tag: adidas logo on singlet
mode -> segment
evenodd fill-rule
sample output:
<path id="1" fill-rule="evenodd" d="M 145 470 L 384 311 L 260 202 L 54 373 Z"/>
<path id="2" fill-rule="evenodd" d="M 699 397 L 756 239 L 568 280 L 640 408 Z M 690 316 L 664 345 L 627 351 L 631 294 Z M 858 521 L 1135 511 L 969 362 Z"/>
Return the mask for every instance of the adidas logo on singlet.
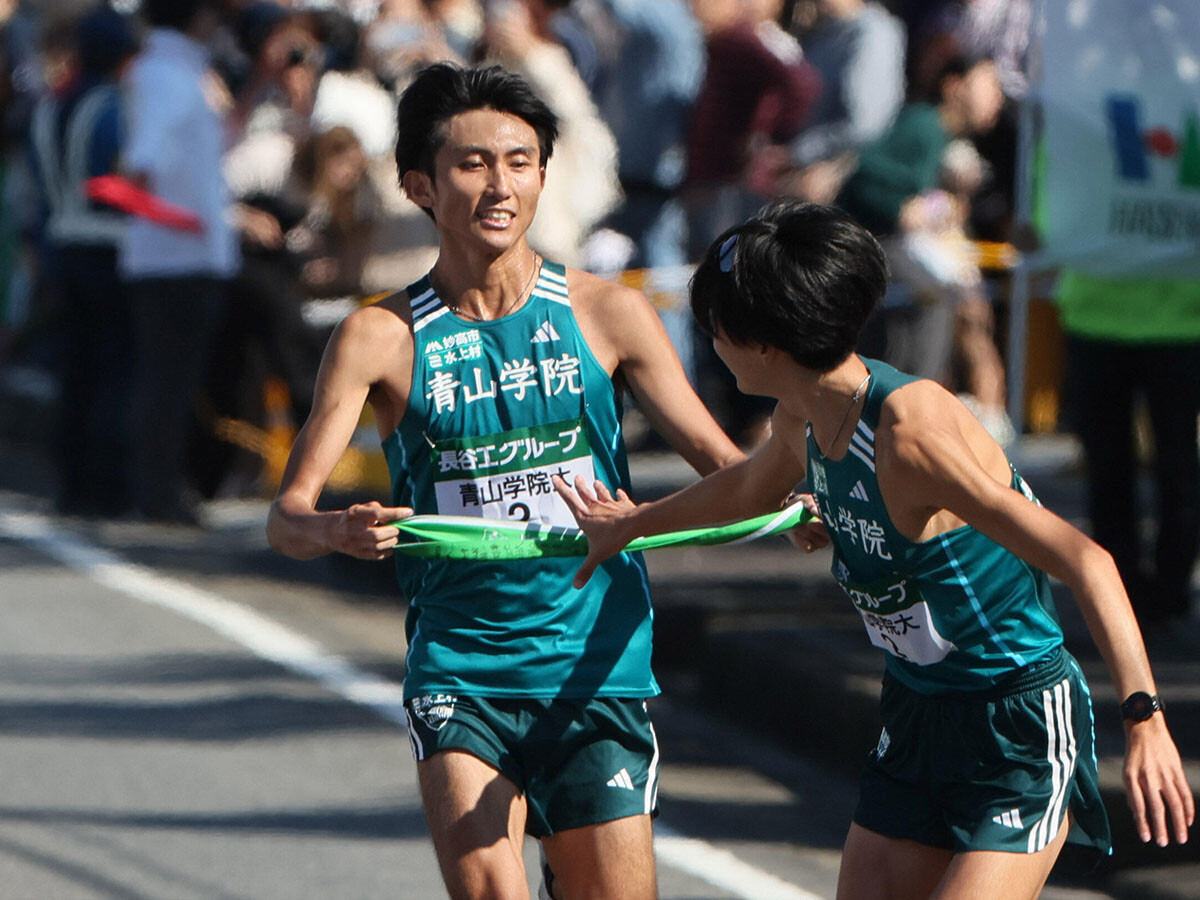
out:
<path id="1" fill-rule="evenodd" d="M 850 493 L 850 498 L 866 502 L 869 502 L 869 497 L 865 488 L 861 480 L 858 480 Z"/>
<path id="2" fill-rule="evenodd" d="M 623 768 L 606 782 L 607 786 L 630 790 L 634 790 L 635 788 L 631 778 L 626 768 Z"/>
<path id="3" fill-rule="evenodd" d="M 560 336 L 554 328 L 550 321 L 546 320 L 537 330 L 531 339 L 531 343 L 544 343 L 559 340 Z"/>
<path id="4" fill-rule="evenodd" d="M 995 816 L 991 819 L 994 823 L 1015 829 L 1023 829 L 1023 824 L 1020 815 L 1019 809 L 1014 809 Z"/>

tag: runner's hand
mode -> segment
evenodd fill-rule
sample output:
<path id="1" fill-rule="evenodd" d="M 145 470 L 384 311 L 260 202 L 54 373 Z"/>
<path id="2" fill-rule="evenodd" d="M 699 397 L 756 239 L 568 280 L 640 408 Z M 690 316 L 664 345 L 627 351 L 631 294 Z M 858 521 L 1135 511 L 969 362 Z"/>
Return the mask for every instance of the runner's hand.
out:
<path id="1" fill-rule="evenodd" d="M 785 502 L 784 506 L 789 506 L 795 502 L 799 502 L 816 518 L 795 527 L 787 532 L 787 537 L 797 548 L 809 553 L 825 547 L 829 544 L 829 538 L 827 530 L 820 518 L 820 510 L 814 497 L 810 494 L 800 494 L 792 493 Z"/>
<path id="2" fill-rule="evenodd" d="M 1166 847 L 1170 840 L 1169 832 L 1173 830 L 1176 841 L 1181 844 L 1187 841 L 1189 827 L 1194 823 L 1195 805 L 1193 793 L 1186 780 L 1179 753 L 1168 731 L 1162 713 L 1157 713 L 1147 720 L 1137 723 L 1126 722 L 1127 750 L 1123 775 L 1129 804 L 1139 836 L 1144 843 L 1153 838 L 1159 846 Z"/>
<path id="3" fill-rule="evenodd" d="M 619 488 L 614 498 L 602 482 L 594 481 L 594 493 L 582 476 L 577 476 L 573 490 L 560 476 L 554 475 L 551 480 L 556 490 L 566 503 L 588 539 L 588 555 L 573 579 L 573 586 L 580 589 L 590 578 L 596 568 L 605 560 L 619 553 L 634 535 L 627 535 L 627 520 L 637 508 L 624 491 Z"/>
<path id="4" fill-rule="evenodd" d="M 334 550 L 360 559 L 379 560 L 389 557 L 399 541 L 399 529 L 386 523 L 412 516 L 412 509 L 404 507 L 384 507 L 381 503 L 373 502 L 353 505 L 332 517 L 328 540 Z"/>

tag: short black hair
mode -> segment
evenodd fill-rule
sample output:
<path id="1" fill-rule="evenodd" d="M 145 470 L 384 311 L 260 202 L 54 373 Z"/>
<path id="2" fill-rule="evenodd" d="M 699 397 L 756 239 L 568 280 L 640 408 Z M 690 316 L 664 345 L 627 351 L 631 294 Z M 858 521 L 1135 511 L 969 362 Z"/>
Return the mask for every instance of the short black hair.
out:
<path id="1" fill-rule="evenodd" d="M 887 287 L 887 270 L 884 254 L 876 239 L 845 212 L 833 207 L 787 199 L 772 202 L 743 224 L 725 231 L 711 246 L 691 280 L 691 308 L 700 327 L 711 336 L 719 332 L 733 343 L 771 345 L 787 351 L 801 366 L 823 373 L 832 369 L 852 354 L 862 329 Z"/>
<path id="2" fill-rule="evenodd" d="M 202 9 L 217 7 L 217 0 L 142 0 L 140 7 L 140 14 L 150 26 L 174 29 L 186 32 Z"/>
<path id="3" fill-rule="evenodd" d="M 398 106 L 398 133 L 395 154 L 399 178 L 412 169 L 434 176 L 434 158 L 447 138 L 443 126 L 454 115 L 478 109 L 489 109 L 513 115 L 527 122 L 537 134 L 542 167 L 549 161 L 558 132 L 558 118 L 524 79 L 497 66 L 464 68 L 450 63 L 436 63 L 421 70 L 400 98 Z"/>

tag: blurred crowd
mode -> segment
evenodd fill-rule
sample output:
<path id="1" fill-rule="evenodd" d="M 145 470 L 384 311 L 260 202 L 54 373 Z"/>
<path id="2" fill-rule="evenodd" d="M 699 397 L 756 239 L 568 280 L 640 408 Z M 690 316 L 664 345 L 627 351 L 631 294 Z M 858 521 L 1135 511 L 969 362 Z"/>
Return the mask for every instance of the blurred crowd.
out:
<path id="1" fill-rule="evenodd" d="M 525 77 L 561 119 L 561 133 L 529 240 L 547 258 L 610 276 L 632 269 L 683 270 L 721 233 L 779 194 L 842 205 L 873 231 L 885 245 L 894 281 L 864 351 L 963 392 L 994 435 L 1011 439 L 991 308 L 996 287 L 980 273 L 974 240 L 1006 241 L 1011 227 L 1015 136 L 1013 105 L 1025 89 L 1021 63 L 1030 25 L 1025 0 L 159 0 L 0 0 L 3 218 L 0 222 L 0 363 L 49 373 L 59 416 L 56 432 L 63 512 L 195 522 L 197 499 L 254 491 L 258 460 L 216 436 L 212 423 L 221 418 L 260 424 L 280 410 L 265 407 L 264 382 L 286 386 L 286 415 L 298 426 L 310 407 L 321 349 L 333 326 L 367 296 L 414 282 L 436 258 L 435 232 L 398 189 L 394 160 L 396 98 L 420 68 L 434 61 L 495 62 Z M 731 433 L 749 445 L 762 438 L 766 410 L 734 390 L 681 304 L 662 315 L 690 375 Z M 190 230 L 91 199 L 88 180 L 112 174 L 198 220 Z"/>

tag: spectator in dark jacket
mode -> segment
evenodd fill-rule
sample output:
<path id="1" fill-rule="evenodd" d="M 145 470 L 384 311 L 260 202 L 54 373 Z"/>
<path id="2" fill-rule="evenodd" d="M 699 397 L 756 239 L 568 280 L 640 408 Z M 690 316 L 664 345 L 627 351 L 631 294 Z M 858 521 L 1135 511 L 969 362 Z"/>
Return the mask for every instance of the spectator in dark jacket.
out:
<path id="1" fill-rule="evenodd" d="M 58 507 L 65 514 L 113 516 L 126 512 L 132 504 L 131 424 L 128 405 L 134 370 L 133 318 L 130 303 L 117 273 L 117 252 L 124 226 L 123 217 L 87 200 L 84 183 L 91 177 L 115 173 L 122 142 L 122 103 L 117 83 L 122 69 L 137 49 L 133 27 L 126 17 L 101 4 L 81 17 L 75 33 L 79 72 L 63 94 L 46 94 L 34 110 L 31 126 L 32 160 L 46 208 L 46 232 L 59 289 L 62 333 L 65 339 L 57 446 L 60 477 Z"/>

